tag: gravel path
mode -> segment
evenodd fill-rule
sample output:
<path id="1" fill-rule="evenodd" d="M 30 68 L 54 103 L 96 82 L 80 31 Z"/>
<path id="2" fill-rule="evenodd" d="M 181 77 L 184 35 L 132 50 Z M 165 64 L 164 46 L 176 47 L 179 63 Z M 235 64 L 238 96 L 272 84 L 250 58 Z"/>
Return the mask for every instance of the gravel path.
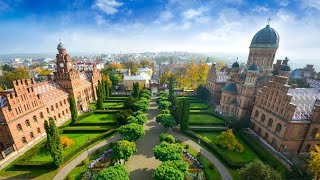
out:
<path id="1" fill-rule="evenodd" d="M 126 162 L 126 166 L 130 173 L 130 179 L 135 180 L 152 180 L 152 172 L 162 163 L 153 156 L 153 150 L 152 152 L 153 147 L 160 144 L 159 138 L 160 134 L 166 130 L 162 126 L 157 124 L 155 118 L 158 113 L 157 107 L 155 102 L 155 98 L 152 98 L 150 104 L 150 109 L 147 113 L 148 120 L 144 127 L 145 129 L 145 133 L 144 137 L 140 139 L 136 142 L 137 146 L 138 152 L 133 155 L 133 156 L 129 158 L 128 162 Z"/>

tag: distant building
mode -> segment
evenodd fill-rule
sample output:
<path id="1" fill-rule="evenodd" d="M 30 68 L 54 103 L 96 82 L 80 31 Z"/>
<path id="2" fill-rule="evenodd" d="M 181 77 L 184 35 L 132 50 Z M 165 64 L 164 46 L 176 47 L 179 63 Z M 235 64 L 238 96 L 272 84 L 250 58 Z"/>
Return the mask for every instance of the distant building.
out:
<path id="1" fill-rule="evenodd" d="M 133 84 L 135 83 L 139 83 L 140 88 L 141 87 L 145 87 L 149 88 L 150 87 L 150 83 L 151 77 L 147 74 L 143 72 L 138 75 L 130 76 L 124 76 L 123 80 L 123 84 L 125 88 L 125 90 L 132 90 L 133 88 Z"/>
<path id="2" fill-rule="evenodd" d="M 99 70 L 103 69 L 104 68 L 104 64 L 103 63 L 89 62 L 74 62 L 74 69 L 75 69 L 79 71 L 91 71 L 95 68 Z"/>
<path id="3" fill-rule="evenodd" d="M 138 68 L 138 73 L 142 73 L 143 72 L 147 74 L 148 74 L 151 78 L 153 74 L 153 70 L 150 68 L 146 67 L 144 68 Z"/>

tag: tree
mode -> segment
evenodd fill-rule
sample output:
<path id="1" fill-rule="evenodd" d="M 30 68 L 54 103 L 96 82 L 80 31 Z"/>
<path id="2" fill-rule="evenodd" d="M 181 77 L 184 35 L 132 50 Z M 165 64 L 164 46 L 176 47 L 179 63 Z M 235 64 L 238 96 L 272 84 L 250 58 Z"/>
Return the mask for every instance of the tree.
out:
<path id="1" fill-rule="evenodd" d="M 124 160 L 126 161 L 137 151 L 135 142 L 131 142 L 126 140 L 121 140 L 114 143 L 112 150 L 112 155 L 115 160 L 125 159 Z"/>
<path id="2" fill-rule="evenodd" d="M 134 97 L 130 95 L 124 102 L 124 109 L 133 109 L 133 106 L 136 101 L 137 103 L 137 98 L 134 98 Z"/>
<path id="3" fill-rule="evenodd" d="M 137 82 L 138 83 L 133 83 L 133 87 L 132 96 L 135 98 L 139 98 L 139 83 Z"/>
<path id="4" fill-rule="evenodd" d="M 148 111 L 149 109 L 149 100 L 145 98 L 141 97 L 143 98 L 140 98 L 140 100 L 134 103 L 133 106 L 133 110 L 136 111 Z"/>
<path id="5" fill-rule="evenodd" d="M 164 133 L 160 135 L 160 142 L 175 143 L 175 139 L 172 135 Z"/>
<path id="6" fill-rule="evenodd" d="M 232 129 L 230 129 L 223 132 L 218 136 L 216 138 L 216 144 L 222 148 L 231 151 L 239 152 L 243 152 L 244 148 L 243 148 L 242 144 L 240 144 L 233 133 Z"/>
<path id="7" fill-rule="evenodd" d="M 70 147 L 74 145 L 74 141 L 70 139 L 66 136 L 62 136 L 60 137 L 61 143 L 64 149 Z"/>
<path id="8" fill-rule="evenodd" d="M 313 175 L 315 180 L 316 180 L 320 179 L 320 146 L 316 145 L 315 147 L 315 151 L 311 151 L 310 154 L 310 160 L 308 166 L 309 170 L 311 171 Z"/>
<path id="9" fill-rule="evenodd" d="M 102 83 L 99 81 L 98 80 L 98 85 L 96 89 L 97 97 L 96 108 L 98 109 L 102 109 L 103 107 L 104 97 L 103 93 L 104 95 L 104 89 L 106 88 L 104 88 Z"/>
<path id="10" fill-rule="evenodd" d="M 180 123 L 180 129 L 183 131 L 188 129 L 189 121 L 189 116 L 190 110 L 189 103 L 186 99 L 182 99 L 184 100 L 180 101 L 178 111 L 177 113 L 180 113 L 176 116 L 178 116 Z"/>
<path id="11" fill-rule="evenodd" d="M 13 86 L 13 82 L 14 80 L 29 79 L 30 77 L 28 70 L 22 67 L 18 67 L 12 71 L 8 71 L 3 73 L 3 75 L 0 79 L 1 81 L 1 85 L 5 88 L 12 88 Z"/>
<path id="12" fill-rule="evenodd" d="M 2 67 L 3 72 L 4 71 L 11 72 L 15 70 L 15 68 L 10 65 L 6 64 L 5 63 Z"/>
<path id="13" fill-rule="evenodd" d="M 111 166 L 102 171 L 93 178 L 96 180 L 129 180 L 129 173 L 125 166 L 123 165 L 117 164 L 113 166 Z"/>
<path id="14" fill-rule="evenodd" d="M 44 126 L 47 134 L 47 146 L 49 150 L 51 156 L 53 160 L 53 163 L 55 167 L 60 167 L 63 163 L 62 146 L 60 138 L 60 134 L 58 129 L 53 119 L 51 118 L 49 118 L 49 122 L 47 121 L 44 122 Z"/>
<path id="15" fill-rule="evenodd" d="M 131 71 L 131 73 L 136 74 L 138 70 L 139 65 L 136 61 L 130 60 L 128 61 L 123 63 L 123 64 L 126 69 L 130 69 Z"/>
<path id="16" fill-rule="evenodd" d="M 134 116 L 130 116 L 127 118 L 127 122 L 130 123 L 134 123 L 142 125 L 145 124 L 147 119 L 145 115 L 143 114 L 141 115 Z"/>
<path id="17" fill-rule="evenodd" d="M 186 175 L 188 174 L 188 170 L 189 168 L 187 163 L 179 160 L 175 161 L 168 161 L 164 162 L 157 168 L 156 169 L 153 174 L 153 179 L 156 180 L 184 180 Z"/>
<path id="18" fill-rule="evenodd" d="M 69 98 L 70 109 L 71 115 L 71 120 L 72 124 L 76 123 L 78 115 L 76 104 L 74 99 L 71 95 Z"/>
<path id="19" fill-rule="evenodd" d="M 258 160 L 255 161 L 248 164 L 244 167 L 239 170 L 240 178 L 244 180 L 258 180 L 256 179 L 263 180 L 280 180 L 281 178 L 280 174 L 269 166 L 269 165 L 264 164 L 262 161 Z"/>
<path id="20" fill-rule="evenodd" d="M 206 89 L 203 85 L 199 85 L 197 89 L 196 88 L 196 93 L 198 98 L 203 101 L 207 100 L 209 93 L 208 89 Z"/>
<path id="21" fill-rule="evenodd" d="M 133 114 L 131 113 L 133 113 L 131 109 L 127 110 L 123 110 L 114 115 L 114 117 L 113 117 L 116 122 L 120 125 L 124 125 L 128 124 L 127 120 L 128 120 L 127 118 Z"/>
<path id="22" fill-rule="evenodd" d="M 165 128 L 170 128 L 176 125 L 176 123 L 174 117 L 170 114 L 159 114 L 158 116 L 157 114 L 156 121 L 157 123 L 161 123 Z"/>
<path id="23" fill-rule="evenodd" d="M 181 160 L 183 155 L 183 148 L 180 144 L 174 143 L 168 144 L 170 143 L 164 142 L 163 142 L 159 145 L 154 147 L 153 150 L 153 151 L 155 158 L 160 160 L 161 161 L 177 160 Z"/>
<path id="24" fill-rule="evenodd" d="M 119 133 L 123 136 L 125 140 L 131 141 L 135 141 L 141 138 L 145 134 L 143 126 L 135 123 L 131 123 L 123 126 L 119 128 Z"/>
<path id="25" fill-rule="evenodd" d="M 169 109 L 170 105 L 171 107 L 171 102 L 169 101 L 163 101 L 159 102 L 159 109 L 161 110 L 165 109 Z"/>

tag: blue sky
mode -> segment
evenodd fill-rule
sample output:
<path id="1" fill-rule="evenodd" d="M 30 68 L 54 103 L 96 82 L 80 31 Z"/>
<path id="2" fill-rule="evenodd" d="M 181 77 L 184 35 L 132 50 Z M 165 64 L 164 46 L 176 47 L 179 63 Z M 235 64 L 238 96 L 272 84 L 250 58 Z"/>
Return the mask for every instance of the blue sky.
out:
<path id="1" fill-rule="evenodd" d="M 268 17 L 272 19 L 270 23 L 280 34 L 280 46 L 277 57 L 282 58 L 287 56 L 293 59 L 319 59 L 320 46 L 320 0 L 205 0 L 54 0 L 0 0 L 0 54 L 17 53 L 54 53 L 60 37 L 70 52 L 97 53 L 139 52 L 152 51 L 181 51 L 247 55 L 250 42 L 256 32 L 266 26 Z"/>

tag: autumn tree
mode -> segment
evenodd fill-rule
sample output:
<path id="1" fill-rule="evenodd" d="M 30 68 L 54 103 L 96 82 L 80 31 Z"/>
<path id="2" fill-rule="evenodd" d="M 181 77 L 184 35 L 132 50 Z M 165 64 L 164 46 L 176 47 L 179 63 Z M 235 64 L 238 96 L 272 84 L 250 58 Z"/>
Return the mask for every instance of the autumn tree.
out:
<path id="1" fill-rule="evenodd" d="M 7 88 L 11 88 L 13 87 L 13 83 L 11 83 L 15 80 L 25 79 L 29 79 L 30 77 L 28 70 L 22 67 L 18 67 L 18 68 L 11 70 L 13 71 L 8 71 L 4 72 L 1 78 L 0 79 L 1 84 L 5 89 Z"/>
<path id="2" fill-rule="evenodd" d="M 222 148 L 225 149 L 230 150 L 228 151 L 242 152 L 244 151 L 244 147 L 238 141 L 233 133 L 232 129 L 230 129 L 223 132 L 218 136 L 216 138 L 216 144 Z"/>
<path id="3" fill-rule="evenodd" d="M 182 145 L 181 145 L 177 143 L 172 143 L 170 144 L 166 142 L 162 142 L 160 145 L 154 147 L 153 150 L 153 151 L 155 158 L 160 160 L 161 161 L 177 160 L 181 160 L 183 155 L 183 149 Z"/>
<path id="4" fill-rule="evenodd" d="M 119 160 L 124 159 L 126 162 L 137 150 L 135 142 L 131 142 L 126 140 L 121 140 L 114 143 L 112 150 L 112 156 L 115 160 Z"/>
<path id="5" fill-rule="evenodd" d="M 276 171 L 268 165 L 264 164 L 262 161 L 258 160 L 255 161 L 245 165 L 246 166 L 239 170 L 240 178 L 240 179 L 247 180 L 258 180 L 256 179 L 263 180 L 281 180 L 281 176 L 279 172 Z"/>
<path id="6" fill-rule="evenodd" d="M 132 74 L 136 74 L 138 71 L 139 65 L 136 61 L 130 60 L 123 63 L 123 64 L 126 69 L 130 69 Z"/>
<path id="7" fill-rule="evenodd" d="M 317 145 L 313 148 L 315 148 L 315 150 L 310 152 L 310 158 L 308 166 L 308 168 L 312 173 L 314 177 L 315 180 L 319 180 L 320 178 L 320 146 Z"/>

